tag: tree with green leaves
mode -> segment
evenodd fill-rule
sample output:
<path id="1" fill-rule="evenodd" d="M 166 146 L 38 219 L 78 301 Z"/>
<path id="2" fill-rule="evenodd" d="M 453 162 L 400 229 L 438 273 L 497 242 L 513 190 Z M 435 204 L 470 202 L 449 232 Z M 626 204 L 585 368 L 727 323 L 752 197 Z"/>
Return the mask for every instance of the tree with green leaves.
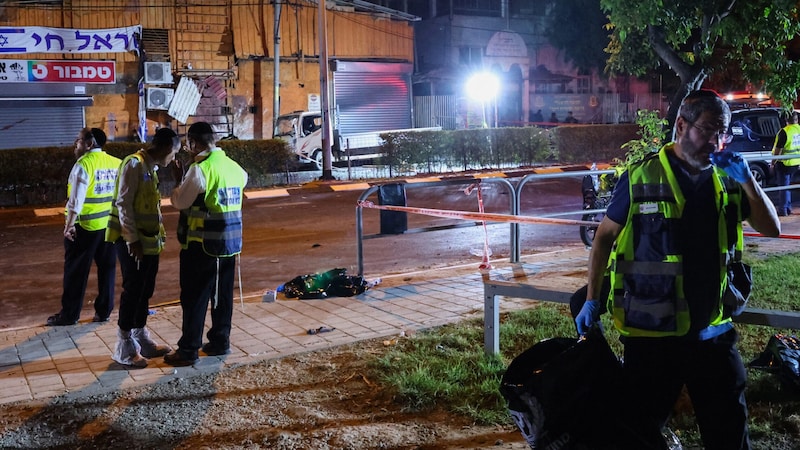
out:
<path id="1" fill-rule="evenodd" d="M 681 86 L 673 93 L 668 118 L 670 125 L 674 122 L 681 101 L 690 91 L 701 88 L 711 73 L 735 66 L 745 79 L 756 85 L 762 85 L 774 99 L 789 108 L 797 98 L 797 89 L 800 84 L 800 67 L 787 50 L 787 45 L 800 31 L 800 24 L 796 0 L 653 0 L 600 0 L 601 7 L 609 15 L 611 39 L 606 51 L 610 54 L 607 69 L 612 74 L 629 74 L 640 76 L 663 65 L 668 66 L 680 78 Z"/>
<path id="2" fill-rule="evenodd" d="M 598 0 L 572 0 L 568 1 L 553 1 L 549 7 L 544 34 L 551 45 L 564 52 L 566 59 L 570 61 L 581 71 L 589 73 L 594 69 L 602 72 L 605 66 L 608 55 L 603 51 L 610 35 L 607 29 L 608 19 L 601 9 Z"/>

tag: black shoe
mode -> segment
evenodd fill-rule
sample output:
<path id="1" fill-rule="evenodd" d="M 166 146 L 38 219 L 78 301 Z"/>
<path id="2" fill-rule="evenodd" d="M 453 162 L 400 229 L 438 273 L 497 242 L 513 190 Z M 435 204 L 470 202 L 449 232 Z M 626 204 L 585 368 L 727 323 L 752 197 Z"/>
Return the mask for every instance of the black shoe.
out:
<path id="1" fill-rule="evenodd" d="M 202 350 L 206 355 L 211 356 L 217 356 L 229 354 L 231 351 L 229 347 L 224 348 L 213 345 L 211 343 L 207 343 L 202 346 Z"/>
<path id="2" fill-rule="evenodd" d="M 185 357 L 179 350 L 176 350 L 164 355 L 164 362 L 172 366 L 179 367 L 188 366 L 194 364 L 198 358 L 190 359 Z"/>
<path id="3" fill-rule="evenodd" d="M 95 314 L 92 320 L 92 322 L 100 323 L 109 321 L 109 317 L 108 316 L 104 317 L 102 317 L 97 314 Z"/>
<path id="4" fill-rule="evenodd" d="M 77 324 L 77 320 L 73 321 L 69 321 L 65 319 L 59 314 L 55 314 L 47 318 L 46 326 L 68 326 Z"/>

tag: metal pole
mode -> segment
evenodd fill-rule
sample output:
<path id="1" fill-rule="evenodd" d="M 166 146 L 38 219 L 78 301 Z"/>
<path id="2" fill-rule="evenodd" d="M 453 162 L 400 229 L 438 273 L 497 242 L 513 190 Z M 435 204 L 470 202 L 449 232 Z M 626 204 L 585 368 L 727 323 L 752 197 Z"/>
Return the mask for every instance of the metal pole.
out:
<path id="1" fill-rule="evenodd" d="M 277 120 L 280 113 L 280 28 L 281 4 L 280 0 L 275 2 L 274 35 L 274 60 L 273 91 L 273 131 L 277 125 Z"/>
<path id="2" fill-rule="evenodd" d="M 322 135 L 321 139 L 323 156 L 323 164 L 321 180 L 333 180 L 332 171 L 331 126 L 328 87 L 328 69 L 326 11 L 326 0 L 318 0 L 318 31 L 320 48 L 319 53 L 320 81 L 321 110 L 322 118 Z"/>

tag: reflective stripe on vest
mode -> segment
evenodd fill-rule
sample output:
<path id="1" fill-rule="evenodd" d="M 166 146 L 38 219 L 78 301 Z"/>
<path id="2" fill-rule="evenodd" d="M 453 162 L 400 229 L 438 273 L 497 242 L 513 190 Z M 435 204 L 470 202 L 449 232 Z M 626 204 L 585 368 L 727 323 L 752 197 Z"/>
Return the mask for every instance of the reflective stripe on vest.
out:
<path id="1" fill-rule="evenodd" d="M 146 166 L 144 152 L 140 151 L 130 155 L 123 160 L 123 166 L 129 163 L 130 159 L 136 158 L 141 165 L 142 173 L 138 188 L 134 196 L 134 220 L 137 230 L 137 239 L 141 244 L 145 255 L 157 255 L 161 253 L 165 245 L 166 233 L 163 226 L 160 205 L 161 196 L 158 187 L 159 182 L 157 171 Z M 115 201 L 112 207 L 111 214 L 106 232 L 106 241 L 113 242 L 121 237 L 121 225 L 119 221 L 119 214 Z M 114 198 L 118 198 L 119 179 L 115 186 Z"/>
<path id="2" fill-rule="evenodd" d="M 200 242 L 208 255 L 217 257 L 230 256 L 240 253 L 242 248 L 242 217 L 241 212 L 244 184 L 244 177 L 242 168 L 221 150 L 215 150 L 210 152 L 207 158 L 197 163 L 206 180 L 206 190 L 204 194 L 200 194 L 192 206 L 187 210 L 182 211 L 179 227 L 179 238 L 183 248 L 187 248 L 189 242 Z"/>
<path id="3" fill-rule="evenodd" d="M 685 199 L 669 163 L 666 153 L 672 144 L 668 144 L 657 154 L 631 167 L 629 173 L 631 202 L 626 223 L 617 239 L 610 263 L 612 289 L 608 300 L 616 328 L 625 336 L 657 337 L 685 335 L 691 327 L 689 307 L 684 294 L 683 257 L 675 246 L 678 238 L 673 232 L 676 228 L 673 223 L 681 219 L 685 203 Z M 718 213 L 721 283 L 715 316 L 711 318 L 709 325 L 717 325 L 729 321 L 730 317 L 724 317 L 721 299 L 726 283 L 725 268 L 729 260 L 741 254 L 742 242 L 740 197 L 738 189 L 732 189 L 723 182 L 730 179 L 716 169 L 712 177 L 718 211 L 728 211 L 731 202 L 737 211 L 737 226 L 737 240 L 732 249 L 728 248 L 728 222 L 724 214 Z"/>
<path id="4" fill-rule="evenodd" d="M 76 222 L 83 228 L 90 231 L 97 231 L 105 229 L 108 223 L 116 180 L 121 160 L 102 151 L 94 151 L 82 155 L 77 161 L 84 169 L 88 177 L 88 183 L 86 195 L 83 206 L 77 218 Z M 72 186 L 68 184 L 67 195 L 71 194 Z"/>

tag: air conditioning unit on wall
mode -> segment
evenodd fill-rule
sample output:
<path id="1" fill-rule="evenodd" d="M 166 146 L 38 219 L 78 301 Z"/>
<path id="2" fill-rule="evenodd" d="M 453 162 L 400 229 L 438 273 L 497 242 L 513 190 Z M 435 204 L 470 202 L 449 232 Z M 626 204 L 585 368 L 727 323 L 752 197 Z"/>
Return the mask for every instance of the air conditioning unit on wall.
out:
<path id="1" fill-rule="evenodd" d="M 171 62 L 144 62 L 144 76 L 146 84 L 172 84 L 173 80 L 171 66 Z"/>
<path id="2" fill-rule="evenodd" d="M 162 110 L 168 110 L 174 94 L 174 90 L 169 88 L 147 88 L 147 96 L 146 103 L 147 109 Z"/>

